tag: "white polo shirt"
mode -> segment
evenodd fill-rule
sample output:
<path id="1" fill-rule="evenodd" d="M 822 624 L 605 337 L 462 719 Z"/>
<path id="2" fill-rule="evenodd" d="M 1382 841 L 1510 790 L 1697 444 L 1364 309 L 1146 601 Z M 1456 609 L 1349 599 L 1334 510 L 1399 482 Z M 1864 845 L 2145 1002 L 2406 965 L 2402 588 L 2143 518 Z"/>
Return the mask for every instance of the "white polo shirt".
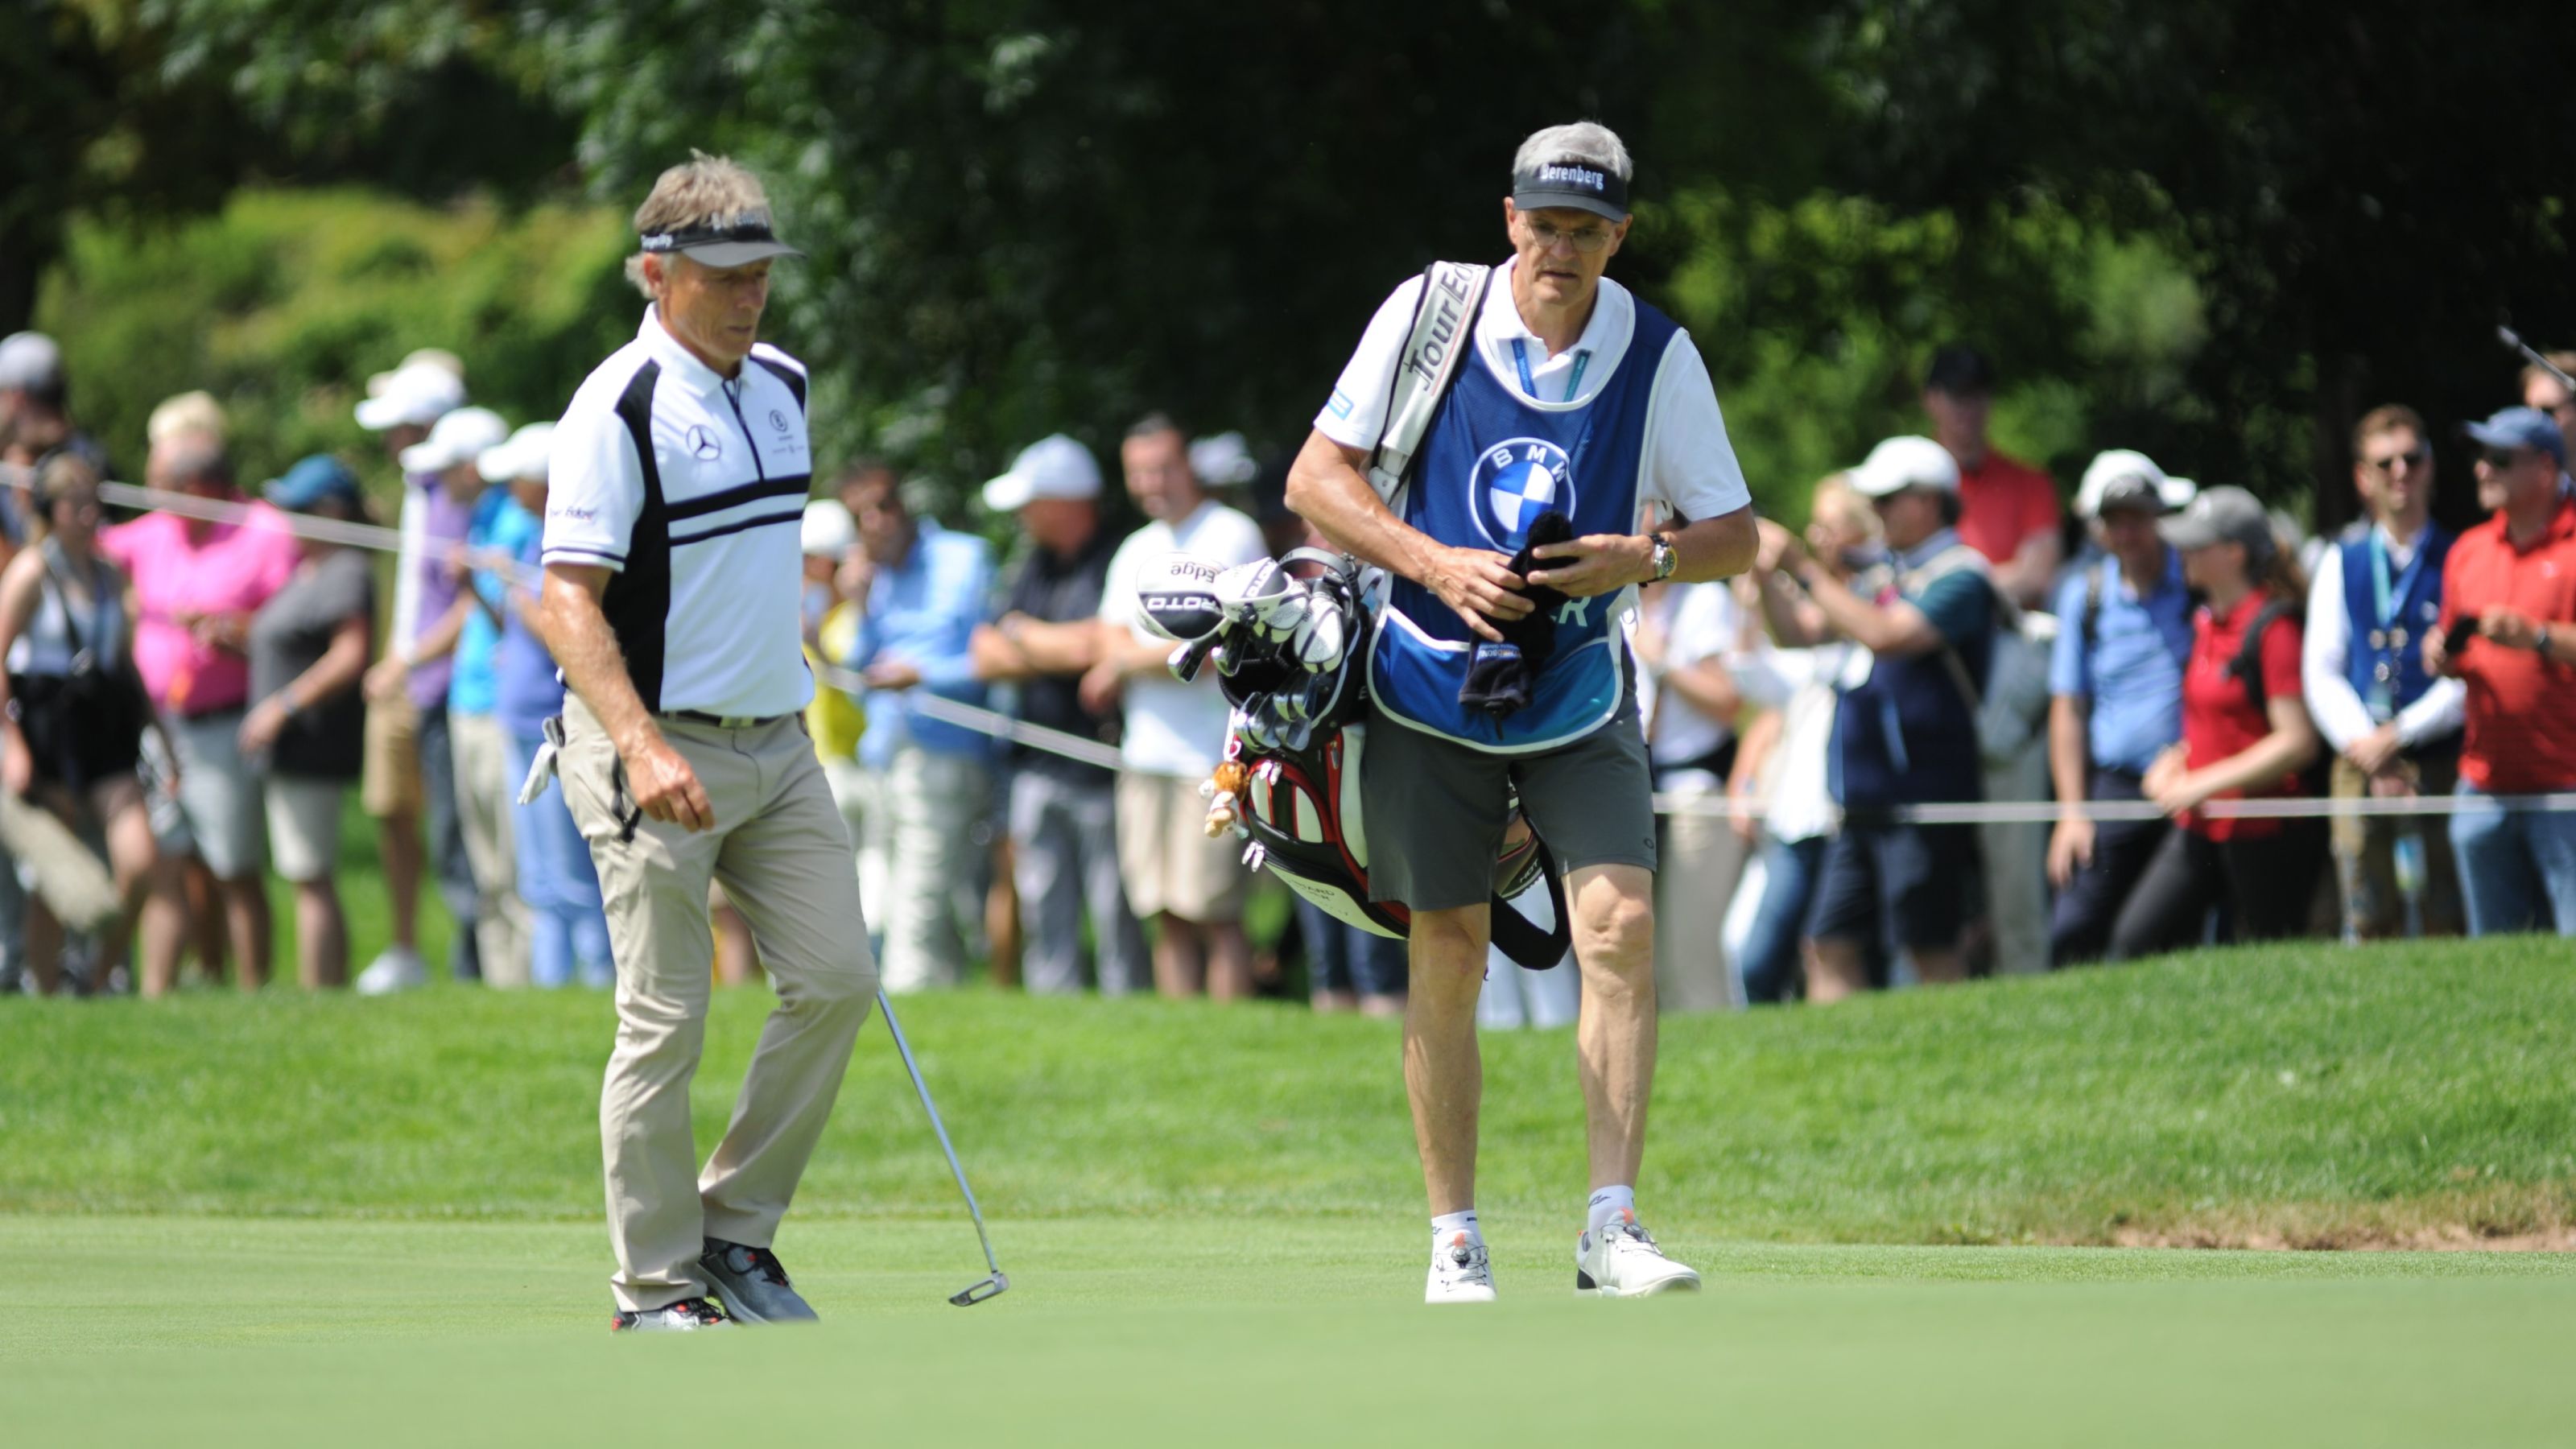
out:
<path id="1" fill-rule="evenodd" d="M 1748 505 L 1750 500 L 1704 361 L 1685 330 L 1675 329 L 1662 359 L 1642 359 L 1646 366 L 1658 366 L 1648 408 L 1640 500 L 1666 502 L 1692 522 L 1717 517 Z M 1495 270 L 1474 329 L 1477 356 L 1506 389 L 1541 404 L 1585 401 L 1597 394 L 1624 361 L 1635 331 L 1636 303 L 1628 288 L 1603 277 L 1592 316 L 1574 347 L 1552 357 L 1516 312 L 1510 289 L 1512 261 Z M 1372 449 L 1380 438 L 1400 356 L 1407 340 L 1424 281 L 1418 275 L 1398 287 L 1376 312 L 1313 427 L 1346 448 Z M 1523 361 L 1529 368 L 1527 387 L 1520 372 Z"/>
<path id="2" fill-rule="evenodd" d="M 804 367 L 775 348 L 759 343 L 732 380 L 718 375 L 672 337 L 649 307 L 636 337 L 593 372 L 573 397 L 553 437 L 542 562 L 604 566 L 614 571 L 602 604 L 640 698 L 651 711 L 765 717 L 802 711 L 814 689 L 800 646 L 801 520 L 811 474 Z"/>
<path id="3" fill-rule="evenodd" d="M 1192 682 L 1184 683 L 1163 672 L 1129 680 L 1124 696 L 1121 760 L 1130 772 L 1187 777 L 1205 777 L 1222 756 L 1231 712 L 1211 666 Z M 1178 524 L 1153 520 L 1125 539 L 1113 556 L 1104 582 L 1100 618 L 1127 628 L 1139 643 L 1168 643 L 1143 628 L 1139 584 L 1146 568 L 1173 551 L 1188 552 L 1221 569 L 1269 556 L 1260 528 L 1251 518 L 1212 499 L 1204 499 Z"/>

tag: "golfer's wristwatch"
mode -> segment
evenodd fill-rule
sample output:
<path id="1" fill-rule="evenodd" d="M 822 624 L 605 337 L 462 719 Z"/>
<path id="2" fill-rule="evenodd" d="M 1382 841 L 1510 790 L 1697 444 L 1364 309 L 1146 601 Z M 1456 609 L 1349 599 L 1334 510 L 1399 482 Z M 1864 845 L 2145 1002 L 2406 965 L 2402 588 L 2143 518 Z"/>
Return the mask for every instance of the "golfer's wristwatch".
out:
<path id="1" fill-rule="evenodd" d="M 1678 555 L 1668 536 L 1660 531 L 1648 535 L 1651 546 L 1651 582 L 1663 582 L 1674 574 L 1678 566 Z"/>

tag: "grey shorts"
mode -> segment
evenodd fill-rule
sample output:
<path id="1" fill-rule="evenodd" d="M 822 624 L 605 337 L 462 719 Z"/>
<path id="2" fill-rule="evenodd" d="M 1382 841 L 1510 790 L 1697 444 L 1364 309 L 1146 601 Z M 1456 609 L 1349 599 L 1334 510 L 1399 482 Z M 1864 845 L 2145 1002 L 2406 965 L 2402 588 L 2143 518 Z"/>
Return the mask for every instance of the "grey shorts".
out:
<path id="1" fill-rule="evenodd" d="M 1550 752 L 1517 756 L 1487 754 L 1380 717 L 1369 726 L 1361 770 L 1371 897 L 1424 911 L 1486 904 L 1492 896 L 1492 868 L 1504 836 L 1509 799 L 1516 788 L 1522 806 L 1563 872 L 1596 865 L 1629 864 L 1653 871 L 1658 863 L 1648 756 L 1631 696 L 1614 717 L 1591 734 Z"/>

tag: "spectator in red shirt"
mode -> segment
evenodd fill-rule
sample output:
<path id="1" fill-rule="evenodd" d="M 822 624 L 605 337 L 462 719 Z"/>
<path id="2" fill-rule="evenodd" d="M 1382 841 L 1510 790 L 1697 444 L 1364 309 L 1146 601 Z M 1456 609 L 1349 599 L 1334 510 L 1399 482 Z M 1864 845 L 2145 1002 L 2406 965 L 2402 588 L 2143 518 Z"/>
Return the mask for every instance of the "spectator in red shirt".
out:
<path id="1" fill-rule="evenodd" d="M 2458 793 L 2464 796 L 2539 794 L 2576 790 L 2576 501 L 2568 496 L 2563 435 L 2547 413 L 2519 406 L 2465 429 L 2482 448 L 2475 472 L 2480 501 L 2493 515 L 2455 542 L 2444 574 L 2443 632 L 2424 640 L 2424 667 L 2463 679 L 2468 687 Z M 2543 928 L 2576 936 L 2576 814 L 2491 808 L 2456 813 L 2449 824 L 2472 936 Z"/>
<path id="2" fill-rule="evenodd" d="M 2023 608 L 2044 608 L 2062 558 L 2061 511 L 2054 482 L 2046 472 L 1994 450 L 1986 437 L 1995 378 L 1991 362 L 1973 347 L 1953 342 L 1936 352 L 1927 373 L 1921 399 L 1936 438 L 1959 462 L 1961 513 L 1958 529 L 1961 539 L 1988 558 L 1995 585 Z"/>
<path id="3" fill-rule="evenodd" d="M 2302 631 L 2296 607 L 2304 593 L 2260 503 L 2239 488 L 2202 490 L 2183 514 L 2162 520 L 2159 531 L 2182 556 L 2185 580 L 2204 596 L 2183 681 L 2182 742 L 2159 757 L 2145 774 L 2142 790 L 2183 827 L 2168 833 L 2118 917 L 2112 934 L 2111 959 L 2123 960 L 2195 944 L 2211 907 L 2221 907 L 2238 941 L 2294 935 L 2309 921 L 2324 836 L 2318 821 L 2207 817 L 2197 808 L 2212 800 L 2300 794 L 2299 774 L 2320 756 L 2320 744 L 2301 695 Z"/>

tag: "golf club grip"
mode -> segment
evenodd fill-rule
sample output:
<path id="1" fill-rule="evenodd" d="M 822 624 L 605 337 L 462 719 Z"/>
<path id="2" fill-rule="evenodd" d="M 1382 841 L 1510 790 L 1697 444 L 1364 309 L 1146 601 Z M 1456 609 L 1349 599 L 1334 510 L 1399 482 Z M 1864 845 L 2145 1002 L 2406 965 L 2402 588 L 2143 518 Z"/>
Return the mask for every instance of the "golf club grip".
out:
<path id="1" fill-rule="evenodd" d="M 924 1079 L 918 1067 L 891 1003 L 884 991 L 877 992 L 877 1002 L 939 1144 L 970 1211 L 989 1268 L 996 1274 L 1000 1272 L 977 1202 Z"/>

